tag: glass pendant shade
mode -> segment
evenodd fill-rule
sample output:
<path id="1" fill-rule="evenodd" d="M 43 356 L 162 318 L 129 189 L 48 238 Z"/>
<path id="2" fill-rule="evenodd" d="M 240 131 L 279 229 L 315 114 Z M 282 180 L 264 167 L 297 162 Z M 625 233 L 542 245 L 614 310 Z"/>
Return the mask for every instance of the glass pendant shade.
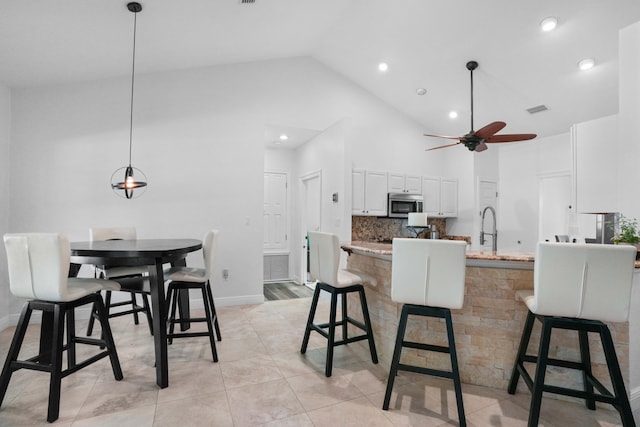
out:
<path id="1" fill-rule="evenodd" d="M 142 10 L 141 4 L 134 2 L 127 3 L 127 9 L 134 14 L 133 47 L 132 73 L 131 82 L 130 124 L 129 141 L 129 162 L 128 166 L 117 169 L 112 175 L 111 180 L 111 187 L 115 193 L 127 199 L 133 198 L 138 197 L 145 192 L 147 185 L 147 179 L 143 172 L 131 165 L 132 140 L 133 126 L 133 111 L 134 89 L 136 33 L 137 13 Z"/>

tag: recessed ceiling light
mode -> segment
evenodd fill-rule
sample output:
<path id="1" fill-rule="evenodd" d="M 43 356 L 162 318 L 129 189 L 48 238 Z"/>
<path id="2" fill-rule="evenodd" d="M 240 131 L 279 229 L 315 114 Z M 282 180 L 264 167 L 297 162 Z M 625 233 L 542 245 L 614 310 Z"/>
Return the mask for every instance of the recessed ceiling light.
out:
<path id="1" fill-rule="evenodd" d="M 424 88 L 417 88 L 416 91 L 417 95 L 420 95 L 421 96 L 426 94 L 427 90 Z"/>
<path id="2" fill-rule="evenodd" d="M 288 135 L 284 134 L 281 134 L 279 138 L 281 141 L 285 141 L 288 140 Z"/>
<path id="3" fill-rule="evenodd" d="M 593 68 L 595 64 L 595 60 L 592 58 L 587 58 L 578 62 L 578 68 L 583 71 L 589 70 L 589 69 Z"/>
<path id="4" fill-rule="evenodd" d="M 547 32 L 551 31 L 555 29 L 557 25 L 557 18 L 553 17 L 548 17 L 541 21 L 540 26 L 542 30 L 542 31 Z"/>
<path id="5" fill-rule="evenodd" d="M 450 111 L 449 114 L 449 118 L 454 119 L 458 117 L 458 113 L 455 111 Z"/>
<path id="6" fill-rule="evenodd" d="M 386 72 L 388 69 L 388 64 L 384 62 L 382 62 L 378 64 L 378 70 L 382 72 Z"/>

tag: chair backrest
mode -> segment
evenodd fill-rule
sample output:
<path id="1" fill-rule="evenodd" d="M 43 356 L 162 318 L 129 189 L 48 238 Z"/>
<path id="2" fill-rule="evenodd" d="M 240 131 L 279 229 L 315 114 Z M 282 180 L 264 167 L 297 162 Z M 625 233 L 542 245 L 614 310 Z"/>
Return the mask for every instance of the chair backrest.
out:
<path id="1" fill-rule="evenodd" d="M 17 233 L 3 235 L 6 250 L 11 293 L 18 297 L 58 302 L 70 300 L 67 290 L 67 278 L 69 270 L 70 256 L 70 243 L 65 235 L 54 233 Z"/>
<path id="2" fill-rule="evenodd" d="M 309 241 L 309 269 L 312 276 L 320 282 L 332 285 L 337 285 L 337 276 L 339 268 L 340 258 L 339 237 L 334 234 L 322 232 L 308 231 Z"/>
<path id="3" fill-rule="evenodd" d="M 209 280 L 211 280 L 213 274 L 213 270 L 215 251 L 215 244 L 218 233 L 218 230 L 211 230 L 206 233 L 203 239 L 203 254 L 205 267 Z"/>
<path id="4" fill-rule="evenodd" d="M 416 239 L 412 238 L 394 238 L 392 248 L 392 273 L 391 296 L 393 301 L 402 303 L 456 309 L 462 308 L 464 301 L 466 258 L 466 241 Z"/>
<path id="5" fill-rule="evenodd" d="M 136 240 L 137 236 L 135 227 L 113 227 L 111 228 L 90 228 L 90 241 L 117 240 Z"/>
<path id="6" fill-rule="evenodd" d="M 634 246 L 626 245 L 596 244 L 568 244 L 540 242 L 537 247 L 534 268 L 534 303 L 531 311 L 537 314 L 616 322 L 624 322 L 628 319 L 631 288 L 637 250 Z"/>

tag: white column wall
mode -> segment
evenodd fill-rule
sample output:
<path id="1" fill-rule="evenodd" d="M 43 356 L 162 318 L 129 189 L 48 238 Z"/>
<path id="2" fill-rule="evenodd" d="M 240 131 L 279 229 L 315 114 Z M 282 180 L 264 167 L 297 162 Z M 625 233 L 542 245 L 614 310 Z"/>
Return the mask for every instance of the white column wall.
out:
<path id="1" fill-rule="evenodd" d="M 9 172 L 10 168 L 10 134 L 11 112 L 11 94 L 9 88 L 0 83 L 0 236 L 10 231 L 9 226 L 9 216 L 10 212 L 9 195 L 10 176 Z M 8 275 L 6 261 L 6 253 L 4 248 L 4 244 L 0 244 L 0 259 L 5 261 L 0 261 L 0 331 L 8 326 L 10 309 L 12 298 L 9 290 L 8 281 Z"/>

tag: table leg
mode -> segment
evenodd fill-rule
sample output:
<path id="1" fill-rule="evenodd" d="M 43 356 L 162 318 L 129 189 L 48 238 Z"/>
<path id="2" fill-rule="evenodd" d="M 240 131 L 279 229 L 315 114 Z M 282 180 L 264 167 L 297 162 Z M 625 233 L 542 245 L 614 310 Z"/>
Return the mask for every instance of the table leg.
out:
<path id="1" fill-rule="evenodd" d="M 149 267 L 149 276 L 150 282 L 153 317 L 153 324 L 155 351 L 157 384 L 161 388 L 165 388 L 169 386 L 168 375 L 167 338 L 166 319 L 167 321 L 164 283 L 163 264 L 161 259 L 157 259 L 155 265 Z"/>

